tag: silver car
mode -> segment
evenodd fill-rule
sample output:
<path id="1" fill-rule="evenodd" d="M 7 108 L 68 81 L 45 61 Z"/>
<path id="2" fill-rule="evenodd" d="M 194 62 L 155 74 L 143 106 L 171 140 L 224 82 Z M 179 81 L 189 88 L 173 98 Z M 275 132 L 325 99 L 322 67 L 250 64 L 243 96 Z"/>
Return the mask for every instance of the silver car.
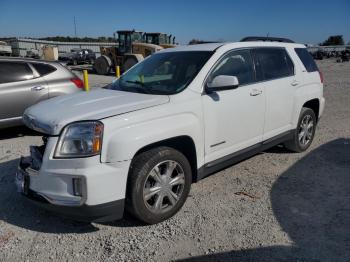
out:
<path id="1" fill-rule="evenodd" d="M 75 93 L 83 90 L 83 82 L 72 72 L 58 62 L 29 59 L 4 57 L 0 59 L 0 128 L 14 126 L 22 124 L 22 115 L 26 108 L 41 101 L 57 96 L 62 95 Z"/>

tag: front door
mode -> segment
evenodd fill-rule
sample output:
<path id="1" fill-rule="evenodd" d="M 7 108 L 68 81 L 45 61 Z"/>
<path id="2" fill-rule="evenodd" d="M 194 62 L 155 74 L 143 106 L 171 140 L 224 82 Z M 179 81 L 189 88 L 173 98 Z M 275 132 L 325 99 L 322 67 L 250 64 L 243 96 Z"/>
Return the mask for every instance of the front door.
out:
<path id="1" fill-rule="evenodd" d="M 214 92 L 210 94 L 206 94 L 202 96 L 202 103 L 204 115 L 205 129 L 205 163 L 207 163 L 259 143 L 262 141 L 265 109 L 265 91 L 261 85 L 256 83 L 255 74 L 251 52 L 248 48 L 231 52 L 225 55 L 214 68 L 210 74 L 207 81 L 211 81 L 215 76 L 224 75 L 237 76 L 240 85 L 235 89 Z"/>

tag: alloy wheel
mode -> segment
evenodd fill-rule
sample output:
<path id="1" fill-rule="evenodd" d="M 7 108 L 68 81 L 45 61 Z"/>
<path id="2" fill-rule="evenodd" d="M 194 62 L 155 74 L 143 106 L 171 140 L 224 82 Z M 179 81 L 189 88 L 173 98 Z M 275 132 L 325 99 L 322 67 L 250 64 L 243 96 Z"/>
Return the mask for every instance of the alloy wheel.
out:
<path id="1" fill-rule="evenodd" d="M 143 189 L 143 199 L 146 206 L 149 210 L 153 213 L 159 214 L 168 211 L 174 207 L 180 199 L 184 189 L 185 181 L 185 175 L 183 169 L 179 163 L 175 161 L 171 160 L 166 160 L 156 165 L 149 173 L 145 181 Z"/>
<path id="2" fill-rule="evenodd" d="M 314 128 L 314 124 L 312 116 L 307 114 L 308 115 L 305 115 L 300 123 L 299 129 L 298 136 L 299 143 L 303 146 L 307 146 L 310 142 L 312 139 Z"/>

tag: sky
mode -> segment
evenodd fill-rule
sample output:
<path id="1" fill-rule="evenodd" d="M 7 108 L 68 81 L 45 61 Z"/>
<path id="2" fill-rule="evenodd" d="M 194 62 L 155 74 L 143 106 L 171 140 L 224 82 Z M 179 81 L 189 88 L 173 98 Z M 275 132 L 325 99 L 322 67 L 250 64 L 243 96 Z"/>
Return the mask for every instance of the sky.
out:
<path id="1" fill-rule="evenodd" d="M 303 0 L 286 1 L 268 0 L 225 0 L 186 0 L 163 0 L 133 1 L 92 0 L 78 1 L 58 0 L 54 1 L 48 0 L 0 0 L 0 37 L 37 37 L 58 36 L 74 36 L 74 16 L 76 17 L 77 35 L 83 37 L 113 36 L 113 32 L 123 29 L 132 29 L 151 32 L 159 31 L 175 35 L 176 41 L 182 44 L 186 44 L 192 39 L 198 39 L 210 41 L 237 41 L 246 36 L 265 36 L 269 34 L 270 36 L 287 37 L 297 42 L 314 44 L 324 41 L 330 35 L 342 35 L 347 44 L 350 40 L 350 0 L 344 0 Z"/>

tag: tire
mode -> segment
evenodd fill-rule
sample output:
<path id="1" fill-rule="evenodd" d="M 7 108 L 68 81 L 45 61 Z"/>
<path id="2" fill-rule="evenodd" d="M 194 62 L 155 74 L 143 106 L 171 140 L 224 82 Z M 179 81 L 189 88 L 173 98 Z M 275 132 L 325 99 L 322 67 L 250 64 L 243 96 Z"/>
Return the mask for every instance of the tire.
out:
<path id="1" fill-rule="evenodd" d="M 133 216 L 147 224 L 155 224 L 163 221 L 171 217 L 179 211 L 185 202 L 190 190 L 192 179 L 191 167 L 186 157 L 180 152 L 172 148 L 166 147 L 158 147 L 142 153 L 135 157 L 131 165 L 128 181 L 126 202 L 127 209 Z M 173 181 L 173 185 L 169 184 Z"/>
<path id="2" fill-rule="evenodd" d="M 78 61 L 77 60 L 73 60 L 73 62 L 72 62 L 74 66 L 78 65 Z"/>
<path id="3" fill-rule="evenodd" d="M 97 58 L 94 62 L 94 63 L 93 67 L 97 74 L 101 75 L 105 75 L 109 74 L 111 67 L 112 63 L 111 58 L 107 57 L 109 56 L 102 55 L 101 56 Z"/>
<path id="4" fill-rule="evenodd" d="M 129 69 L 133 66 L 138 63 L 137 59 L 134 57 L 128 57 L 125 61 L 123 65 L 123 72 L 127 71 Z"/>
<path id="5" fill-rule="evenodd" d="M 313 140 L 317 123 L 316 117 L 314 112 L 312 109 L 303 107 L 300 114 L 297 127 L 294 132 L 293 137 L 290 141 L 285 142 L 285 147 L 290 150 L 296 152 L 302 152 L 308 149 L 310 146 Z M 303 126 L 306 128 L 308 125 L 308 128 L 303 130 Z M 310 125 L 312 125 L 312 129 L 311 127 Z"/>

